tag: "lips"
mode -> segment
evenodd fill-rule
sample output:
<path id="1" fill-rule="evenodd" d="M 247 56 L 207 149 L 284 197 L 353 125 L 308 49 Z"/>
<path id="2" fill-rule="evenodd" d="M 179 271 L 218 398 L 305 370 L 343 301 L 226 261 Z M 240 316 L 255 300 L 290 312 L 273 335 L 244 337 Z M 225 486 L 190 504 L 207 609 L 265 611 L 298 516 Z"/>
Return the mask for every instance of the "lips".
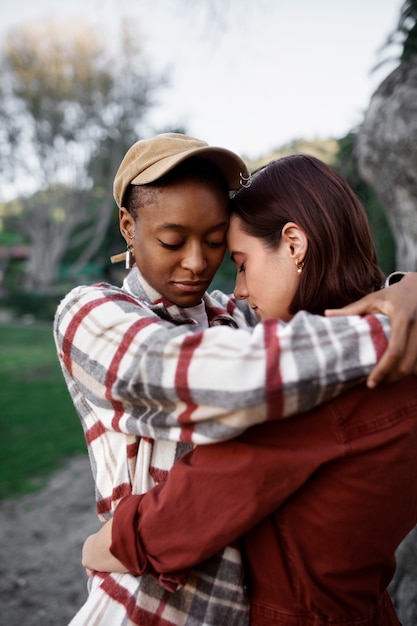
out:
<path id="1" fill-rule="evenodd" d="M 197 292 L 203 290 L 204 292 L 209 285 L 211 281 L 206 280 L 204 281 L 173 281 L 172 284 L 179 289 L 183 291 L 190 292 Z"/>

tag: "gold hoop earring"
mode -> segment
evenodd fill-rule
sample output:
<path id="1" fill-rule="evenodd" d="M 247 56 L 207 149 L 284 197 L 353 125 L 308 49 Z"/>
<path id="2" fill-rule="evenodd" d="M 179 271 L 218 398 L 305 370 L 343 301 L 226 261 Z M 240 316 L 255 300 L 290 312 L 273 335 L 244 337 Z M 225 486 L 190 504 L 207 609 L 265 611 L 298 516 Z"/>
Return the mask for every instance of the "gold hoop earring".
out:
<path id="1" fill-rule="evenodd" d="M 304 265 L 304 261 L 298 260 L 298 258 L 295 262 L 297 269 L 297 273 L 300 277 L 303 271 Z"/>

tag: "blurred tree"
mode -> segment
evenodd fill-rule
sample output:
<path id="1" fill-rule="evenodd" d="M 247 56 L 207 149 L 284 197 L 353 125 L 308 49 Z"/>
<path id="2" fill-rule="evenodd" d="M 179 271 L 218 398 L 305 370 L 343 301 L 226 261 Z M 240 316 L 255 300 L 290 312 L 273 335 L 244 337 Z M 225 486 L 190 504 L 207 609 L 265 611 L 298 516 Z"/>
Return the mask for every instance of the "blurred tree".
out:
<path id="1" fill-rule="evenodd" d="M 363 180 L 359 173 L 355 150 L 356 134 L 352 132 L 338 141 L 339 147 L 336 160 L 333 165 L 349 183 L 352 188 L 363 204 L 366 209 L 374 240 L 378 259 L 378 263 L 386 275 L 396 270 L 395 259 L 395 242 L 388 222 L 386 213 L 373 188 Z"/>
<path id="2" fill-rule="evenodd" d="M 396 29 L 387 42 L 388 47 L 394 44 L 400 45 L 399 64 L 385 79 L 374 93 L 357 136 L 355 151 L 360 174 L 374 189 L 381 203 L 384 207 L 396 242 L 396 268 L 404 270 L 417 270 L 417 0 L 406 0 L 402 6 L 399 21 Z"/>
<path id="3" fill-rule="evenodd" d="M 389 36 L 384 46 L 384 49 L 391 49 L 393 45 L 399 45 L 401 50 L 399 61 L 406 62 L 417 55 L 417 0 L 406 0 L 401 8 L 400 15 L 396 28 Z"/>
<path id="4" fill-rule="evenodd" d="M 26 270 L 25 289 L 47 291 L 53 287 L 63 257 L 70 248 L 77 248 L 80 252 L 71 267 L 75 274 L 95 253 L 102 241 L 114 206 L 111 189 L 114 172 L 127 148 L 139 135 L 139 126 L 152 103 L 151 96 L 162 83 L 161 78 L 151 78 L 139 47 L 136 24 L 122 22 L 119 41 L 106 42 L 84 22 L 67 23 L 43 22 L 19 27 L 7 37 L 0 62 L 0 160 L 4 181 L 22 201 L 14 205 L 12 225 L 21 232 L 29 243 L 30 253 Z"/>

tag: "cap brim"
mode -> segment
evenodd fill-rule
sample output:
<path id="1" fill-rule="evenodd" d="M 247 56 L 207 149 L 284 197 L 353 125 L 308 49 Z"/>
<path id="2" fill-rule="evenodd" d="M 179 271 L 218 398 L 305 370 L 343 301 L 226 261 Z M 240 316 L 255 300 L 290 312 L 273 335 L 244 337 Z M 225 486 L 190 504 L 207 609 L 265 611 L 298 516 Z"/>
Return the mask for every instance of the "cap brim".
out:
<path id="1" fill-rule="evenodd" d="M 238 189 L 241 185 L 242 176 L 248 176 L 248 171 L 246 165 L 236 154 L 226 149 L 208 146 L 194 149 L 167 157 L 151 165 L 132 180 L 130 184 L 137 185 L 142 185 L 154 182 L 166 174 L 176 166 L 191 157 L 195 157 L 206 158 L 216 165 L 224 177 L 230 190 Z"/>

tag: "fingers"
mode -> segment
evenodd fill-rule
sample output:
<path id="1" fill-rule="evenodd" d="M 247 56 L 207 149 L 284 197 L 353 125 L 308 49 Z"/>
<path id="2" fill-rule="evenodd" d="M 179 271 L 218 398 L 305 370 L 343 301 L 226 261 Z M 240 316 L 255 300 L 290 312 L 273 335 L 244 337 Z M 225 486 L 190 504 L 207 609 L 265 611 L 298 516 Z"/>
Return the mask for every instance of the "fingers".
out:
<path id="1" fill-rule="evenodd" d="M 417 374 L 417 319 L 408 311 L 400 312 L 395 316 L 391 318 L 391 326 L 392 332 L 387 349 L 376 366 L 367 379 L 367 383 L 368 387 L 373 388 L 385 379 L 385 382 L 395 382 L 406 376 L 413 374 Z"/>
<path id="2" fill-rule="evenodd" d="M 337 310 L 325 310 L 325 315 L 331 317 L 346 315 L 361 315 L 373 313 L 380 313 L 390 316 L 392 334 L 386 351 L 374 369 L 370 374 L 367 380 L 368 387 L 372 388 L 384 381 L 393 382 L 413 373 L 417 375 L 417 273 L 407 273 L 400 281 L 391 286 L 366 296 L 356 302 Z"/>
<path id="3" fill-rule="evenodd" d="M 390 353 L 387 347 L 387 350 L 369 375 L 366 382 L 368 388 L 372 389 L 378 386 L 381 382 L 386 381 L 393 376 L 398 364 L 399 355 L 391 352 Z M 394 380 L 390 381 L 394 383 Z"/>
<path id="4" fill-rule="evenodd" d="M 325 310 L 325 316 L 329 317 L 333 317 L 351 315 L 361 315 L 373 313 L 382 313 L 389 314 L 387 309 L 389 303 L 386 302 L 384 290 L 367 295 L 355 302 L 338 309 L 329 309 Z"/>
<path id="5" fill-rule="evenodd" d="M 415 354 L 410 353 L 408 357 L 401 359 L 397 355 L 386 352 L 381 358 L 381 359 L 369 375 L 366 382 L 368 388 L 372 389 L 379 385 L 381 382 L 388 383 L 394 383 L 409 375 L 413 375 L 417 376 L 417 363 L 415 359 Z"/>
<path id="6" fill-rule="evenodd" d="M 363 314 L 360 306 L 361 300 L 353 304 L 344 307 L 339 309 L 325 309 L 324 314 L 327 317 L 339 317 L 353 315 L 359 315 Z"/>
<path id="7" fill-rule="evenodd" d="M 392 372 L 388 377 L 388 381 L 391 382 L 412 374 L 417 374 L 417 320 L 413 323 L 410 323 L 408 329 L 408 334 L 406 339 L 406 343 L 403 354 L 399 359 Z"/>
<path id="8" fill-rule="evenodd" d="M 392 335 L 386 350 L 377 364 L 370 374 L 367 379 L 367 386 L 372 389 L 377 386 L 391 374 L 398 364 L 405 347 L 407 339 L 407 332 L 405 328 L 398 325 L 395 328 L 395 321 L 391 317 L 392 329 Z M 348 315 L 363 315 L 371 313 L 380 312 L 383 306 L 384 299 L 379 297 L 380 292 L 376 292 L 368 295 L 353 303 L 339 309 L 330 309 L 325 311 L 325 315 L 329 317 L 334 317 Z"/>
<path id="9" fill-rule="evenodd" d="M 370 388 L 374 388 L 382 382 L 390 377 L 397 376 L 398 372 L 398 366 L 402 359 L 407 346 L 408 334 L 408 324 L 400 324 L 398 317 L 391 319 L 391 336 L 387 348 L 379 361 L 368 377 L 366 385 Z"/>

